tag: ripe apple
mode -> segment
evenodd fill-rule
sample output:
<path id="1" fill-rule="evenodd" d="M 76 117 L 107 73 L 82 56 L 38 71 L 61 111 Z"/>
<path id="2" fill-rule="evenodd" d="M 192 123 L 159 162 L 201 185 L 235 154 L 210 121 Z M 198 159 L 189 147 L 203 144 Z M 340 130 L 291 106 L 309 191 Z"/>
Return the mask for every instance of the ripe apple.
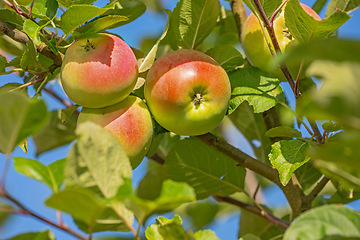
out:
<path id="1" fill-rule="evenodd" d="M 241 36 L 242 45 L 248 60 L 249 60 L 252 65 L 258 67 L 263 70 L 272 73 L 282 81 L 286 81 L 284 75 L 278 67 L 275 71 L 271 66 L 270 68 L 270 63 L 272 56 L 262 31 L 259 20 L 257 18 L 252 12 L 247 19 L 244 25 Z M 278 15 L 274 20 L 273 25 L 276 37 L 278 41 L 280 48 L 283 53 L 287 48 L 297 44 L 297 40 L 292 37 L 285 24 L 284 10 L 278 14 Z M 288 67 L 293 78 L 297 77 L 300 66 L 298 63 L 286 62 L 287 67 Z M 313 9 L 306 5 L 301 3 L 302 8 L 311 16 L 316 20 L 321 21 L 320 17 Z M 306 71 L 302 71 L 303 73 Z"/>
<path id="2" fill-rule="evenodd" d="M 61 81 L 63 88 L 66 93 L 75 103 L 88 108 L 99 108 L 112 105 L 121 101 L 129 95 L 136 83 L 138 72 L 138 67 L 136 58 L 132 50 L 123 40 L 116 36 L 110 34 L 98 33 L 87 37 L 79 39 L 72 44 L 66 51 L 61 70 Z"/>
<path id="3" fill-rule="evenodd" d="M 121 143 L 131 162 L 133 169 L 137 167 L 145 156 L 149 148 L 153 133 L 153 124 L 151 115 L 145 103 L 140 98 L 133 96 L 128 96 L 127 98 L 119 103 L 103 108 L 83 108 L 80 113 L 78 119 L 78 124 L 88 121 L 95 123 L 103 127 L 114 135 L 119 141 Z"/>
<path id="4" fill-rule="evenodd" d="M 215 128 L 222 120 L 227 110 L 231 92 L 230 82 L 226 72 L 216 61 L 209 56 L 199 51 L 186 49 L 182 49 L 170 53 L 162 57 L 156 61 L 148 72 L 144 88 L 144 95 L 150 110 L 153 116 L 158 123 L 166 129 L 180 135 L 200 135 L 208 132 Z"/>

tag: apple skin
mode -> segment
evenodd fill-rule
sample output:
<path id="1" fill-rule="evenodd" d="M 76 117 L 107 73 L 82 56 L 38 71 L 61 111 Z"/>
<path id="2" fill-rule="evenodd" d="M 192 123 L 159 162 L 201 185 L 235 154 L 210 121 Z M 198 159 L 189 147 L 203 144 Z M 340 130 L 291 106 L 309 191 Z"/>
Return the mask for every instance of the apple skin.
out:
<path id="1" fill-rule="evenodd" d="M 272 73 L 282 81 L 286 81 L 285 76 L 279 68 L 274 69 L 270 64 L 272 56 L 264 36 L 261 28 L 260 23 L 255 15 L 252 12 L 248 17 L 246 21 L 242 30 L 241 37 L 242 46 L 249 62 L 253 65 L 265 71 Z M 298 43 L 296 39 L 294 39 L 288 31 L 285 22 L 284 11 L 282 11 L 275 19 L 273 24 L 276 37 L 278 41 L 281 51 L 282 52 L 286 51 L 286 49 Z M 286 62 L 287 67 L 288 67 L 292 77 L 296 79 L 300 67 L 299 63 L 291 62 Z M 300 3 L 303 9 L 311 16 L 316 20 L 321 21 L 320 16 L 310 7 L 304 4 Z M 304 68 L 302 73 L 305 73 Z"/>
<path id="2" fill-rule="evenodd" d="M 66 51 L 61 70 L 61 82 L 64 90 L 70 99 L 79 105 L 89 108 L 99 108 L 109 106 L 119 102 L 126 98 L 131 92 L 135 86 L 138 75 L 138 67 L 136 58 L 132 50 L 123 40 L 116 36 L 110 34 L 98 33 L 77 40 Z"/>
<path id="3" fill-rule="evenodd" d="M 127 98 L 119 103 L 103 108 L 82 108 L 82 109 L 79 115 L 77 124 L 80 124 L 89 121 L 99 125 L 110 132 L 118 139 L 129 158 L 133 169 L 139 165 L 147 153 L 152 139 L 153 131 L 153 121 L 150 113 L 145 103 L 140 98 L 133 96 L 128 96 Z"/>
<path id="4" fill-rule="evenodd" d="M 213 59 L 209 56 L 199 51 L 187 49 L 182 49 L 170 53 L 162 57 L 155 62 L 148 72 L 144 88 L 144 95 L 150 110 L 155 120 L 166 129 L 177 134 L 191 136 L 204 134 L 214 129 L 222 120 L 227 110 L 231 92 L 230 82 L 226 71 Z"/>

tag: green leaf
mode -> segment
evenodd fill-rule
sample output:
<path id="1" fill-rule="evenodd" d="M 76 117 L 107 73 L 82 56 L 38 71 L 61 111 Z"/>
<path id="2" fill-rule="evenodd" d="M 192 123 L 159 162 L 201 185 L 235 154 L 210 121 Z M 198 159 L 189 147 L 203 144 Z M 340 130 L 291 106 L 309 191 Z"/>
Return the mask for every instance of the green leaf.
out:
<path id="1" fill-rule="evenodd" d="M 5 68 L 7 63 L 8 63 L 6 58 L 4 56 L 0 55 L 0 74 L 5 72 L 6 71 Z"/>
<path id="2" fill-rule="evenodd" d="M 313 61 L 317 59 L 326 60 L 330 60 L 336 62 L 350 61 L 353 62 L 360 62 L 359 56 L 360 54 L 360 42 L 358 41 L 340 39 L 328 38 L 329 39 L 312 40 L 311 42 L 300 44 L 289 49 L 284 54 L 279 57 L 275 58 L 271 65 L 275 66 L 279 63 L 283 63 L 286 61 L 291 61 L 298 60 L 299 64 L 302 61 Z M 331 49 L 331 51 L 328 50 Z"/>
<path id="3" fill-rule="evenodd" d="M 242 102 L 236 109 L 233 113 L 229 115 L 232 122 L 240 132 L 244 135 L 251 145 L 257 159 L 263 162 L 268 161 L 268 155 L 271 149 L 271 143 L 269 138 L 265 136 L 266 131 L 267 131 L 262 114 L 258 113 L 254 113 L 253 107 L 249 106 L 248 102 Z"/>
<path id="4" fill-rule="evenodd" d="M 65 109 L 60 109 L 59 113 L 59 117 L 62 123 L 65 124 L 70 120 L 71 116 L 73 116 L 73 114 L 79 106 L 78 105 L 75 105 L 71 106 Z"/>
<path id="5" fill-rule="evenodd" d="M 360 82 L 358 81 L 360 74 L 360 63 L 356 62 L 343 62 L 339 63 L 335 62 L 325 61 L 318 60 L 308 67 L 307 74 L 315 76 L 320 79 L 324 80 L 324 84 L 320 89 L 314 88 L 309 91 L 304 96 L 297 109 L 299 114 L 306 113 L 309 118 L 323 120 L 331 120 L 337 122 L 344 127 L 348 127 L 360 130 L 360 95 L 358 94 L 360 91 Z M 342 78 L 342 82 L 338 80 Z"/>
<path id="6" fill-rule="evenodd" d="M 304 192 L 305 192 L 309 189 L 311 189 L 314 185 L 323 175 L 318 169 L 314 167 L 312 162 L 310 161 L 298 168 L 295 172 L 295 174 L 300 185 Z"/>
<path id="7" fill-rule="evenodd" d="M 167 34 L 169 27 L 169 20 L 166 25 L 163 33 L 152 48 L 151 49 L 144 59 L 142 61 L 139 67 L 139 73 L 145 72 L 146 71 L 150 69 L 155 60 L 158 49 L 160 42 L 164 39 Z M 168 11 L 165 12 L 168 14 L 168 18 L 170 19 L 170 12 Z"/>
<path id="8" fill-rule="evenodd" d="M 247 211 L 241 211 L 239 225 L 239 231 L 238 235 L 241 236 L 240 239 L 247 240 L 259 240 L 256 238 L 251 238 L 248 236 L 254 234 L 259 237 L 257 238 L 264 239 L 276 239 L 275 237 L 279 235 L 283 234 L 283 230 L 275 226 L 265 219 L 261 217 Z M 247 236 L 247 238 L 244 237 Z"/>
<path id="9" fill-rule="evenodd" d="M 25 175 L 48 185 L 54 192 L 58 191 L 63 179 L 63 175 L 65 163 L 64 159 L 56 161 L 48 166 L 43 165 L 42 163 L 36 160 L 21 158 L 23 157 L 15 157 L 14 160 L 14 166 L 17 171 Z"/>
<path id="10" fill-rule="evenodd" d="M 326 12 L 326 16 L 328 16 L 330 15 L 338 9 L 342 10 L 348 13 L 349 13 L 355 10 L 360 7 L 360 1 L 358 0 L 331 0 L 327 8 Z"/>
<path id="11" fill-rule="evenodd" d="M 341 184 L 348 189 L 355 189 L 360 190 L 360 151 L 358 145 L 360 141 L 360 133 L 357 131 L 349 131 L 338 135 L 337 139 L 331 140 L 333 141 L 328 141 L 325 145 L 318 148 L 311 148 L 310 154 L 313 160 L 314 158 L 314 166 L 327 176 L 332 179 L 337 181 Z"/>
<path id="12" fill-rule="evenodd" d="M 194 233 L 194 236 L 193 234 L 195 240 L 220 240 L 213 231 L 209 230 L 200 230 L 202 231 L 198 231 Z"/>
<path id="13" fill-rule="evenodd" d="M 237 191 L 242 192 L 244 185 L 245 169 L 236 166 L 236 162 L 219 152 L 210 147 L 196 138 L 189 138 L 180 141 L 174 146 L 165 159 L 164 170 L 164 174 L 173 180 L 186 182 L 194 188 L 198 199 L 203 199 L 215 194 L 226 196 Z"/>
<path id="14" fill-rule="evenodd" d="M 55 235 L 54 237 L 53 233 L 48 230 L 47 230 L 43 232 L 38 232 L 24 233 L 11 238 L 6 240 L 30 240 L 28 239 L 37 240 L 55 240 Z"/>
<path id="15" fill-rule="evenodd" d="M 181 226 L 182 222 L 179 216 L 175 214 L 174 219 L 169 220 L 163 217 L 159 217 L 156 221 L 156 223 L 148 227 L 145 232 L 145 237 L 149 240 L 191 240 L 193 239 L 189 234 L 185 232 L 184 228 Z"/>
<path id="16" fill-rule="evenodd" d="M 26 49 L 23 54 L 21 58 L 21 62 L 20 62 L 22 70 L 27 70 L 36 68 L 38 65 L 36 58 L 37 53 L 33 42 L 31 40 L 26 43 Z"/>
<path id="17" fill-rule="evenodd" d="M 109 15 L 101 17 L 100 17 L 93 20 L 94 21 L 89 22 L 82 26 L 78 28 L 73 32 L 73 36 L 76 38 L 82 37 L 84 35 L 96 33 L 104 30 L 112 28 L 113 25 L 128 20 L 128 18 L 124 16 L 114 15 Z"/>
<path id="18" fill-rule="evenodd" d="M 56 16 L 58 8 L 58 4 L 57 0 L 35 0 L 34 3 L 32 10 L 32 14 L 36 15 L 35 16 L 45 20 L 51 20 Z"/>
<path id="19" fill-rule="evenodd" d="M 244 64 L 244 59 L 240 52 L 232 46 L 226 45 L 220 45 L 222 46 L 217 46 L 206 51 L 206 54 L 210 56 L 216 60 L 227 72 L 234 70 L 235 70 L 239 67 Z"/>
<path id="20" fill-rule="evenodd" d="M 175 49 L 179 47 L 190 48 L 192 49 L 196 47 L 208 36 L 215 26 L 220 12 L 220 4 L 219 0 L 199 0 L 195 1 L 187 0 L 180 0 L 176 6 L 170 19 L 170 42 L 173 48 Z"/>
<path id="21" fill-rule="evenodd" d="M 7 154 L 10 154 L 18 144 L 25 140 L 29 136 L 37 132 L 46 124 L 48 117 L 45 103 L 41 100 L 37 99 L 31 99 L 24 94 L 16 92 L 9 93 L 4 93 L 0 94 L 0 152 Z"/>
<path id="22" fill-rule="evenodd" d="M 24 24 L 23 29 L 26 34 L 31 38 L 36 45 L 40 45 L 41 41 L 40 39 L 39 32 L 40 31 L 42 27 L 37 24 L 31 20 L 30 19 L 26 19 Z"/>
<path id="23" fill-rule="evenodd" d="M 192 221 L 192 225 L 197 229 L 201 229 L 208 224 L 210 224 L 214 219 L 219 210 L 219 205 L 214 203 L 210 201 L 196 201 L 198 202 L 186 204 L 186 210 L 185 208 L 186 215 L 190 217 Z"/>
<path id="24" fill-rule="evenodd" d="M 270 18 L 276 9 L 281 5 L 282 1 L 280 0 L 270 0 L 272 1 L 266 0 L 261 0 L 259 1 L 268 19 L 270 19 Z M 244 0 L 244 2 L 249 9 L 253 12 L 258 12 L 252 0 Z"/>
<path id="25" fill-rule="evenodd" d="M 240 240 L 260 240 L 262 239 L 257 236 L 253 234 L 246 234 L 239 239 Z"/>
<path id="26" fill-rule="evenodd" d="M 117 16 L 122 16 L 128 18 L 126 19 L 128 20 L 119 22 L 111 26 L 113 27 L 110 28 L 115 28 L 131 22 L 133 21 L 142 15 L 146 11 L 146 7 L 143 1 L 136 0 L 133 0 L 129 1 L 120 1 L 116 2 L 115 9 L 110 9 L 100 16 L 101 17 L 110 15 Z"/>
<path id="27" fill-rule="evenodd" d="M 149 161 L 148 164 L 148 170 L 146 174 L 139 184 L 139 185 L 136 192 L 139 197 L 143 199 L 150 200 L 154 200 L 159 197 L 159 196 L 161 192 L 161 187 L 163 183 L 162 174 L 162 168 L 160 164 L 156 163 L 153 161 Z"/>
<path id="28" fill-rule="evenodd" d="M 342 126 L 335 122 L 329 121 L 324 123 L 323 122 L 322 127 L 324 130 L 325 131 L 329 133 L 338 131 L 342 129 Z"/>
<path id="29" fill-rule="evenodd" d="M 291 127 L 285 126 L 280 126 L 268 130 L 265 134 L 268 137 L 285 137 L 296 138 L 300 138 L 302 137 L 301 132 Z"/>
<path id="30" fill-rule="evenodd" d="M 285 232 L 284 240 L 291 240 L 296 239 L 300 240 L 317 239 L 329 239 L 326 237 L 338 237 L 334 239 L 356 238 L 360 237 L 360 213 L 340 205 L 327 205 L 321 207 L 315 208 L 305 212 L 296 219 Z"/>
<path id="31" fill-rule="evenodd" d="M 116 194 L 118 189 L 124 182 L 123 178 L 131 178 L 132 170 L 129 160 L 121 145 L 113 135 L 98 125 L 88 122 L 78 126 L 76 132 L 79 136 L 78 142 L 73 146 L 68 156 L 65 169 L 65 183 L 68 185 L 76 185 L 84 187 L 97 187 L 105 197 L 110 198 Z"/>
<path id="32" fill-rule="evenodd" d="M 23 25 L 24 21 L 21 16 L 14 11 L 12 11 L 8 9 L 0 9 L 0 20 L 9 24 L 21 30 L 22 30 Z"/>
<path id="33" fill-rule="evenodd" d="M 229 104 L 229 114 L 231 114 L 242 102 L 247 101 L 254 109 L 254 113 L 260 113 L 265 111 L 273 107 L 279 102 L 284 100 L 284 95 L 278 79 L 271 76 L 255 67 L 245 67 L 232 72 L 229 75 L 232 87 L 232 95 Z"/>
<path id="34" fill-rule="evenodd" d="M 76 187 L 67 187 L 63 190 L 59 192 L 54 194 L 46 200 L 45 204 L 48 206 L 70 214 L 74 219 L 79 220 L 85 223 L 90 227 L 94 226 L 95 222 L 101 214 L 106 207 L 104 203 L 98 197 L 95 193 L 88 189 Z"/>
<path id="35" fill-rule="evenodd" d="M 65 34 L 69 34 L 70 33 L 80 26 L 86 22 L 99 15 L 107 11 L 107 9 L 103 8 L 99 8 L 94 6 L 86 5 L 73 5 L 68 8 L 68 10 L 63 14 L 62 14 L 60 22 L 61 27 Z"/>
<path id="36" fill-rule="evenodd" d="M 272 145 L 272 149 L 269 155 L 269 159 L 272 165 L 278 170 L 281 183 L 285 186 L 291 178 L 291 177 L 295 170 L 311 159 L 305 156 L 307 147 L 308 147 L 308 143 L 297 140 L 282 140 L 277 142 Z"/>
<path id="37" fill-rule="evenodd" d="M 33 139 L 36 146 L 36 155 L 40 155 L 40 154 L 45 152 L 70 143 L 76 139 L 75 131 L 76 123 L 76 116 L 72 115 L 72 116 L 66 124 L 62 123 L 58 116 L 60 111 L 52 111 L 50 115 L 50 120 L 45 126 L 42 130 L 35 134 L 34 133 Z"/>
<path id="38" fill-rule="evenodd" d="M 335 12 L 335 13 L 321 21 L 316 20 L 311 16 L 305 12 L 301 6 L 299 0 L 289 0 L 286 5 L 285 10 L 285 23 L 293 37 L 300 42 L 307 42 L 313 39 L 320 39 L 325 37 L 332 33 L 347 21 L 350 17 L 344 12 L 340 10 Z"/>

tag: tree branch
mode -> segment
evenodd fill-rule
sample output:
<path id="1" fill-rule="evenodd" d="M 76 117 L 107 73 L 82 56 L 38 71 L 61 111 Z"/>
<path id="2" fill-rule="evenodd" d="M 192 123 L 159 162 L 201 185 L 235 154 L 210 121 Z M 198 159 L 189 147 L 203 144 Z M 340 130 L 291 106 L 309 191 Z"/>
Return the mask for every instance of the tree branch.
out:
<path id="1" fill-rule="evenodd" d="M 1 196 L 10 201 L 18 207 L 19 207 L 21 211 L 19 211 L 19 213 L 32 216 L 39 220 L 48 224 L 54 227 L 64 231 L 77 238 L 83 240 L 87 240 L 88 238 L 79 234 L 66 226 L 57 224 L 57 223 L 52 222 L 52 221 L 42 217 L 26 208 L 26 207 L 17 200 L 10 195 L 4 190 L 6 189 L 0 189 L 0 196 Z"/>
<path id="2" fill-rule="evenodd" d="M 276 217 L 272 214 L 264 210 L 259 208 L 256 206 L 242 202 L 230 197 L 214 196 L 213 197 L 214 199 L 219 202 L 225 202 L 236 206 L 242 209 L 250 212 L 267 220 L 274 225 L 284 230 L 288 228 L 290 224 L 287 222 L 281 219 Z"/>
<path id="3" fill-rule="evenodd" d="M 312 202 L 324 188 L 330 180 L 330 179 L 325 176 L 317 183 L 317 184 L 308 195 L 304 196 L 303 200 L 304 204 L 304 205 L 308 205 L 310 206 Z"/>
<path id="4" fill-rule="evenodd" d="M 293 212 L 294 216 L 300 215 L 303 210 L 302 204 L 302 200 L 304 195 L 301 189 L 296 181 L 292 179 L 285 187 L 280 183 L 278 171 L 270 166 L 253 158 L 245 153 L 229 144 L 224 140 L 215 136 L 210 133 L 206 134 L 197 136 L 195 136 L 213 148 L 224 154 L 232 159 L 237 162 L 239 166 L 249 169 L 273 182 L 281 188 L 285 195 Z"/>

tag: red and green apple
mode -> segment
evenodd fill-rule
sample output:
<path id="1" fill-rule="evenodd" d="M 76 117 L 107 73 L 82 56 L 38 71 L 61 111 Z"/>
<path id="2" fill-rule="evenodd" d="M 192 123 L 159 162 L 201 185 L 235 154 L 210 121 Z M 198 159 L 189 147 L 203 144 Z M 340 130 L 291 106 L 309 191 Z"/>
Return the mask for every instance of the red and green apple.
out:
<path id="1" fill-rule="evenodd" d="M 154 118 L 161 126 L 170 131 L 180 135 L 200 135 L 208 132 L 214 129 L 222 120 L 227 110 L 231 92 L 230 82 L 226 71 L 213 59 L 209 56 L 199 51 L 187 49 L 182 49 L 170 53 L 162 57 L 156 61 L 148 72 L 144 88 L 145 99 Z"/>
<path id="2" fill-rule="evenodd" d="M 142 99 L 134 96 L 128 96 L 127 98 L 119 103 L 103 108 L 83 108 L 80 113 L 78 119 L 78 124 L 79 124 L 89 121 L 99 125 L 103 127 L 114 135 L 122 145 L 122 146 L 129 158 L 133 169 L 137 167 L 145 156 L 150 146 L 153 133 L 153 121 L 150 113 L 146 105 Z"/>
<path id="3" fill-rule="evenodd" d="M 138 75 L 138 67 L 136 58 L 131 48 L 121 39 L 114 35 L 102 33 L 98 33 L 75 41 L 66 51 L 61 70 L 61 82 L 64 90 L 70 99 L 79 105 L 89 108 L 99 108 L 109 106 L 119 102 L 126 98 L 131 92 L 135 86 Z"/>
<path id="4" fill-rule="evenodd" d="M 272 56 L 265 38 L 263 34 L 261 26 L 259 21 L 255 15 L 252 12 L 248 17 L 243 27 L 241 37 L 242 46 L 247 57 L 251 64 L 265 71 L 272 73 L 282 81 L 286 81 L 283 72 L 278 68 L 274 69 L 270 64 Z M 274 20 L 273 25 L 276 37 L 278 41 L 280 49 L 283 53 L 286 49 L 298 43 L 296 39 L 292 36 L 285 24 L 284 9 L 283 9 Z M 300 67 L 299 63 L 286 62 L 287 67 L 288 67 L 293 78 L 296 78 Z M 316 20 L 321 21 L 320 17 L 313 9 L 306 5 L 301 3 L 302 8 L 311 16 Z M 268 33 L 266 32 L 267 37 L 270 40 Z M 274 53 L 276 51 L 273 49 Z M 266 30 L 264 26 L 265 32 Z"/>

